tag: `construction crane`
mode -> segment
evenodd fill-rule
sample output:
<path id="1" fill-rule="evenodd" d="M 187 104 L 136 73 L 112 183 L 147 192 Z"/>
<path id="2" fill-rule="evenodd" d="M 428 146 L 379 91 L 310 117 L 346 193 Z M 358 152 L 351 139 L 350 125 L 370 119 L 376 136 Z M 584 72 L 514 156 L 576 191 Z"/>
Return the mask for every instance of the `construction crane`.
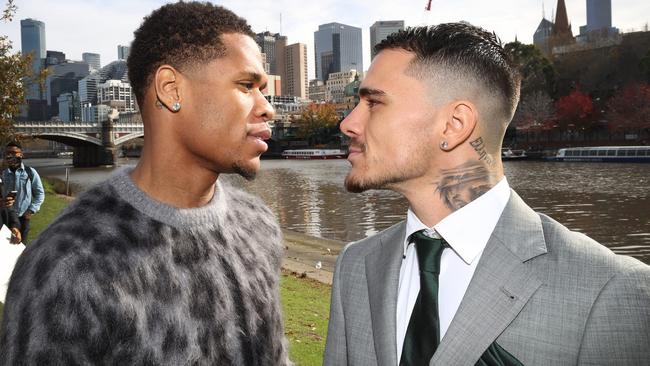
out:
<path id="1" fill-rule="evenodd" d="M 426 11 L 430 11 L 431 10 L 432 0 L 428 0 L 428 2 L 425 8 Z"/>

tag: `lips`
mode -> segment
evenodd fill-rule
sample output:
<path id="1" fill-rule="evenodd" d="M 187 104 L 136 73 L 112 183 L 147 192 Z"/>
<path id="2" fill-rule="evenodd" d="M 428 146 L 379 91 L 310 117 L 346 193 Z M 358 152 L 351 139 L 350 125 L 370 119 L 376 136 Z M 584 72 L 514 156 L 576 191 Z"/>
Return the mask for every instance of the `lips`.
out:
<path id="1" fill-rule="evenodd" d="M 271 138 L 272 134 L 271 130 L 266 123 L 256 123 L 248 125 L 248 130 L 247 137 L 250 141 L 254 143 L 259 154 L 264 153 L 268 148 L 268 144 L 263 140 L 267 140 Z"/>
<path id="2" fill-rule="evenodd" d="M 256 123 L 258 124 L 249 125 L 251 126 L 248 132 L 248 136 L 249 136 L 262 140 L 267 140 L 271 138 L 272 134 L 271 130 L 270 129 L 266 123 Z"/>

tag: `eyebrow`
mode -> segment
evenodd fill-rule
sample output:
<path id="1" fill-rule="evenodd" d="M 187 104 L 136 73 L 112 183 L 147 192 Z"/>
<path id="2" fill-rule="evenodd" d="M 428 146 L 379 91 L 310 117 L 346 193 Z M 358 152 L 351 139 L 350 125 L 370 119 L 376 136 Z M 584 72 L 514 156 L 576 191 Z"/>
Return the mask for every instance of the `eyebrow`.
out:
<path id="1" fill-rule="evenodd" d="M 382 97 L 386 95 L 386 94 L 383 90 L 368 88 L 364 88 L 359 89 L 359 93 L 360 97 L 364 97 L 375 96 Z"/>
<path id="2" fill-rule="evenodd" d="M 237 79 L 249 79 L 257 83 L 260 83 L 262 79 L 262 75 L 260 73 L 254 72 L 242 72 L 237 75 Z"/>

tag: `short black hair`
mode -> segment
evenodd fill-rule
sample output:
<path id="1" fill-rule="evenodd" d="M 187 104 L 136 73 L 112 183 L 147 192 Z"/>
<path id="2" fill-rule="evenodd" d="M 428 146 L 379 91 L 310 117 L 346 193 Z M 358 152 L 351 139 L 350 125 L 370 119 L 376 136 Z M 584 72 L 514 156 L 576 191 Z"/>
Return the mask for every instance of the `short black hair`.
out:
<path id="1" fill-rule="evenodd" d="M 22 150 L 22 147 L 20 143 L 16 141 L 12 141 L 8 143 L 7 144 L 5 148 L 5 149 L 11 147 L 15 147 L 21 150 Z"/>
<path id="2" fill-rule="evenodd" d="M 488 91 L 497 91 L 500 98 L 509 111 L 513 113 L 519 98 L 520 76 L 517 68 L 509 54 L 505 51 L 499 38 L 493 33 L 467 23 L 446 23 L 433 26 L 411 27 L 393 34 L 375 46 L 376 53 L 386 49 L 401 49 L 412 52 L 416 55 L 414 63 L 421 64 L 435 64 L 447 66 L 482 83 Z"/>
<path id="3" fill-rule="evenodd" d="M 145 17 L 142 24 L 134 33 L 134 37 L 127 63 L 129 79 L 138 103 L 142 105 L 145 93 L 156 70 L 162 65 L 167 64 L 182 70 L 184 66 L 204 63 L 225 55 L 226 50 L 221 38 L 221 34 L 240 33 L 254 38 L 255 35 L 245 20 L 226 8 L 206 2 L 179 2 L 165 5 Z"/>

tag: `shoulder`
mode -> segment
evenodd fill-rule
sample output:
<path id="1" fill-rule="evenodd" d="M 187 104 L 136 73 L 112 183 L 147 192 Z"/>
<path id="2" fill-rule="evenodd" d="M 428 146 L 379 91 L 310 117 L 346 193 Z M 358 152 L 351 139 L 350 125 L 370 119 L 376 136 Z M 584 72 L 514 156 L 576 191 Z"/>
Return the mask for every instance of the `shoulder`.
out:
<path id="1" fill-rule="evenodd" d="M 547 250 L 547 254 L 543 256 L 542 261 L 548 280 L 564 282 L 568 279 L 585 291 L 591 291 L 599 293 L 606 288 L 619 283 L 634 287 L 639 290 L 638 286 L 650 288 L 650 267 L 636 259 L 628 256 L 618 255 L 602 244 L 581 233 L 570 230 L 546 215 L 540 214 Z"/>
<path id="2" fill-rule="evenodd" d="M 404 230 L 405 221 L 402 221 L 378 233 L 357 241 L 347 244 L 343 249 L 339 255 L 339 260 L 347 262 L 353 262 L 362 261 L 370 253 L 377 249 L 382 243 L 382 241 L 399 234 L 399 232 Z M 386 243 L 386 244 L 395 245 L 397 243 Z"/>

